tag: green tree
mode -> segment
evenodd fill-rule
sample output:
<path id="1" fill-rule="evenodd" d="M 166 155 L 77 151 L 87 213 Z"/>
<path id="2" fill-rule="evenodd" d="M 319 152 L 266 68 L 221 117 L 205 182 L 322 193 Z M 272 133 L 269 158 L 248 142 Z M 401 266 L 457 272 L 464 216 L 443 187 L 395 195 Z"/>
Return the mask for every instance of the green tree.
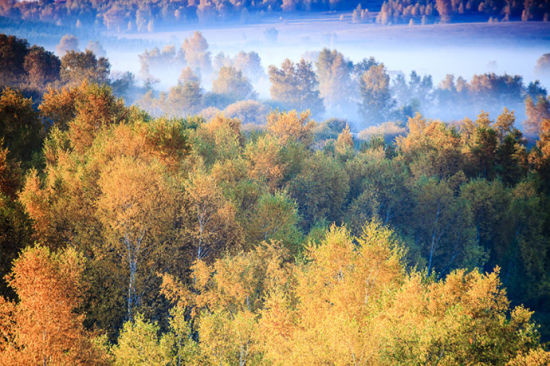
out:
<path id="1" fill-rule="evenodd" d="M 269 67 L 269 77 L 271 84 L 270 93 L 274 101 L 281 103 L 284 108 L 289 109 L 295 109 L 299 111 L 304 111 L 308 108 L 315 115 L 323 113 L 324 109 L 322 100 L 319 93 L 318 86 L 318 82 L 315 74 L 312 69 L 312 65 L 302 58 L 296 65 L 287 58 L 282 64 L 280 69 L 273 65 Z"/>
<path id="2" fill-rule="evenodd" d="M 391 96 L 389 82 L 390 80 L 383 64 L 372 66 L 361 75 L 359 82 L 360 86 L 361 101 L 360 108 L 367 122 L 372 124 L 386 121 L 389 115 L 389 113 L 394 103 Z"/>
<path id="3" fill-rule="evenodd" d="M 37 164 L 37 161 L 32 162 L 33 156 L 39 152 L 41 148 L 42 140 L 44 136 L 44 128 L 39 118 L 38 113 L 32 108 L 32 99 L 26 98 L 19 92 L 10 88 L 4 88 L 0 95 L 0 134 L 4 147 L 9 148 L 9 157 L 14 158 L 22 162 L 26 168 L 33 163 Z"/>

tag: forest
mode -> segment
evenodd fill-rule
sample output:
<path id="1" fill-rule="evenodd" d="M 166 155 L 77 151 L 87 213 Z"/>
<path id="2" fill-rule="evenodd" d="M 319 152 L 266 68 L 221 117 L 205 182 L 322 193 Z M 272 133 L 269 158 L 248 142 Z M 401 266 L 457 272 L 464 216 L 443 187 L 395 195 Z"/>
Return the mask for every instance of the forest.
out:
<path id="1" fill-rule="evenodd" d="M 450 74 L 436 87 L 430 75 L 390 73 L 383 63 L 369 56 L 355 63 L 333 48 L 263 69 L 259 54 L 250 51 L 212 57 L 202 33 L 196 32 L 180 45 L 140 53 L 142 86 L 131 73 L 114 74 L 100 42 L 90 42 L 82 52 L 75 36 L 65 35 L 54 52 L 13 36 L 0 34 L 0 365 L 546 365 L 550 363 L 550 100 L 543 84 L 514 75 L 489 73 L 475 75 L 469 80 Z M 70 5 L 66 2 L 8 3 L 14 9 Z M 155 75 L 168 69 L 176 85 L 163 92 Z M 354 110 L 363 125 L 332 117 Z M 258 79 L 269 84 L 269 98 L 258 98 Z M 543 54 L 536 67 L 546 76 L 550 57 Z M 463 118 L 465 110 L 480 110 L 475 118 Z M 441 113 L 441 119 L 425 117 Z"/>
<path id="2" fill-rule="evenodd" d="M 111 0 L 103 1 L 93 0 L 81 1 L 69 0 L 63 1 L 49 0 L 31 1 L 1 0 L 0 5 L 0 16 L 26 21 L 37 21 L 82 27 L 97 27 L 120 31 L 152 32 L 155 27 L 172 27 L 191 22 L 205 23 L 235 21 L 246 22 L 282 14 L 331 11 L 352 11 L 353 22 L 375 22 L 383 24 L 417 22 L 424 23 L 479 20 L 502 21 L 518 20 L 527 21 L 548 21 L 550 14 L 550 1 L 546 0 L 415 0 L 313 0 L 275 0 L 253 1 L 219 0 L 208 1 L 162 0 L 137 1 L 133 0 Z"/>

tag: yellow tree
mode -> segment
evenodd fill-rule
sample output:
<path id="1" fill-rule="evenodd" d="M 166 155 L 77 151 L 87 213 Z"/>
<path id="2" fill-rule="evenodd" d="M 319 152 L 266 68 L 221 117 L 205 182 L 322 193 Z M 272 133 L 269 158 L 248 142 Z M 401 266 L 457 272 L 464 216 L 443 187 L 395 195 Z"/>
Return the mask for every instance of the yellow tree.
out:
<path id="1" fill-rule="evenodd" d="M 338 153 L 342 155 L 346 155 L 348 153 L 353 150 L 354 143 L 353 141 L 353 137 L 350 131 L 349 125 L 346 124 L 346 126 L 338 136 L 338 137 L 335 144 L 335 148 Z"/>
<path id="2" fill-rule="evenodd" d="M 273 112 L 267 116 L 267 129 L 269 133 L 279 139 L 280 143 L 284 145 L 291 141 L 300 142 L 308 146 L 312 141 L 312 130 L 315 125 L 314 121 L 310 120 L 310 112 L 308 111 L 298 114 L 297 110 L 293 110 L 287 113 L 279 112 Z"/>
<path id="3" fill-rule="evenodd" d="M 277 243 L 265 243 L 252 250 L 224 256 L 209 265 L 203 261 L 198 261 L 192 266 L 191 286 L 185 286 L 167 274 L 163 276 L 163 292 L 177 307 L 190 309 L 196 323 L 200 341 L 199 346 L 203 361 L 212 364 L 252 364 L 262 358 L 258 346 L 257 329 L 258 311 L 263 305 L 266 288 L 288 288 L 290 268 L 288 252 Z"/>
<path id="4" fill-rule="evenodd" d="M 438 121 L 428 121 L 417 113 L 414 118 L 409 118 L 408 125 L 409 132 L 407 136 L 396 137 L 396 142 L 400 156 L 410 167 L 411 171 L 415 177 L 419 177 L 423 175 L 430 177 L 434 176 L 442 178 L 448 178 L 463 168 L 464 160 L 461 150 L 461 143 L 460 136 L 454 127 L 448 127 L 445 123 Z"/>
<path id="5" fill-rule="evenodd" d="M 191 173 L 184 184 L 185 194 L 185 205 L 183 214 L 185 218 L 185 232 L 193 243 L 196 253 L 196 259 L 201 260 L 212 254 L 219 253 L 227 249 L 232 250 L 240 248 L 243 243 L 243 234 L 241 228 L 235 219 L 235 207 L 224 197 L 222 192 L 216 183 L 213 176 L 198 169 Z"/>
<path id="6" fill-rule="evenodd" d="M 170 232 L 173 227 L 177 212 L 178 191 L 167 175 L 164 166 L 155 160 L 148 162 L 125 157 L 120 157 L 113 160 L 105 169 L 100 176 L 98 184 L 101 193 L 97 202 L 97 216 L 107 230 L 107 237 L 111 244 L 127 259 L 129 271 L 128 292 L 127 298 L 128 316 L 132 317 L 133 307 L 137 304 L 138 296 L 135 286 L 138 264 L 151 249 L 161 241 L 162 236 Z"/>
<path id="7" fill-rule="evenodd" d="M 292 364 L 335 364 L 339 365 L 354 364 L 371 364 L 377 351 L 376 315 L 381 311 L 391 288 L 398 286 L 402 280 L 404 272 L 402 265 L 403 250 L 398 246 L 390 230 L 373 223 L 364 227 L 364 234 L 358 238 L 352 238 L 346 229 L 333 226 L 319 246 L 313 244 L 307 247 L 305 264 L 296 269 L 296 284 L 291 293 L 284 296 L 278 291 L 273 291 L 268 299 L 260 321 L 260 329 L 268 357 L 275 363 Z"/>
<path id="8" fill-rule="evenodd" d="M 94 334 L 85 330 L 83 326 L 84 315 L 75 312 L 82 304 L 82 284 L 81 277 L 84 267 L 83 259 L 76 251 L 69 249 L 59 253 L 51 252 L 45 247 L 26 248 L 14 263 L 13 271 L 7 278 L 10 286 L 16 291 L 19 300 L 17 304 L 7 302 L 3 299 L 0 300 L 0 319 L 2 319 L 2 339 L 0 339 L 0 364 L 43 365 L 72 365 L 107 364 L 107 359 L 98 342 L 94 341 Z"/>
<path id="9" fill-rule="evenodd" d="M 269 135 L 265 135 L 250 143 L 246 147 L 245 156 L 247 157 L 248 167 L 248 174 L 251 178 L 262 182 L 266 182 L 273 192 L 278 186 L 283 177 L 286 164 L 283 163 L 281 157 L 281 147 L 277 139 Z"/>

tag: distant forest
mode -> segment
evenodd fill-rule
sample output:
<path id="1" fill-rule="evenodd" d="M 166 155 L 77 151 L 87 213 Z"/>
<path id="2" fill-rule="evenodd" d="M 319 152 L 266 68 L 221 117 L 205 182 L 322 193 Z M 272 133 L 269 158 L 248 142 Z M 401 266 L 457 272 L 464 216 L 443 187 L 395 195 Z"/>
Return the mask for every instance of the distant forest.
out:
<path id="1" fill-rule="evenodd" d="M 245 22 L 280 13 L 323 11 L 352 11 L 352 21 L 357 23 L 366 22 L 376 22 L 384 24 L 395 23 L 420 22 L 425 23 L 476 20 L 486 21 L 529 20 L 547 21 L 550 15 L 550 0 L 544 0 L 501 0 L 390 0 L 386 1 L 374 0 L 353 1 L 337 0 L 322 1 L 300 0 L 267 0 L 263 1 L 209 0 L 196 1 L 192 0 L 154 0 L 142 1 L 134 0 L 80 1 L 72 0 L 56 1 L 52 0 L 32 1 L 0 0 L 0 16 L 17 20 L 49 22 L 67 26 L 104 28 L 119 31 L 151 32 L 158 28 L 174 26 L 192 22 L 209 22 L 235 20 Z"/>

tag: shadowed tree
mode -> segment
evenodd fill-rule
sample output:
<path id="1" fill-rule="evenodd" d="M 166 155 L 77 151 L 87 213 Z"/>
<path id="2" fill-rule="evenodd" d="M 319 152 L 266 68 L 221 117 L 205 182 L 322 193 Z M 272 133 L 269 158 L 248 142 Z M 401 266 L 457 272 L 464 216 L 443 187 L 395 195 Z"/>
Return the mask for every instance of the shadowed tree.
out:
<path id="1" fill-rule="evenodd" d="M 89 49 L 84 52 L 68 51 L 61 60 L 61 68 L 60 73 L 61 79 L 64 84 L 77 85 L 86 80 L 93 83 L 104 84 L 108 83 L 108 79 L 110 71 L 110 65 L 107 59 L 102 57 L 98 59 L 96 57 Z"/>
<path id="2" fill-rule="evenodd" d="M 48 84 L 59 80 L 60 76 L 60 70 L 61 62 L 54 54 L 41 47 L 33 46 L 25 57 L 24 66 L 30 84 L 34 87 L 42 89 Z"/>
<path id="3" fill-rule="evenodd" d="M 315 115 L 323 113 L 324 111 L 323 103 L 318 90 L 318 82 L 311 64 L 302 58 L 299 63 L 295 64 L 287 58 L 282 64 L 280 69 L 273 65 L 269 67 L 269 77 L 271 84 L 270 93 L 274 101 L 281 103 L 286 109 L 295 109 L 299 111 L 304 111 L 308 108 Z"/>
<path id="4" fill-rule="evenodd" d="M 389 76 L 386 72 L 384 65 L 380 64 L 371 67 L 361 75 L 359 82 L 360 86 L 360 92 L 362 101 L 360 105 L 361 112 L 362 112 L 368 123 L 373 123 L 384 122 L 388 117 L 391 109 L 394 103 L 390 93 L 389 80 L 390 82 Z"/>

